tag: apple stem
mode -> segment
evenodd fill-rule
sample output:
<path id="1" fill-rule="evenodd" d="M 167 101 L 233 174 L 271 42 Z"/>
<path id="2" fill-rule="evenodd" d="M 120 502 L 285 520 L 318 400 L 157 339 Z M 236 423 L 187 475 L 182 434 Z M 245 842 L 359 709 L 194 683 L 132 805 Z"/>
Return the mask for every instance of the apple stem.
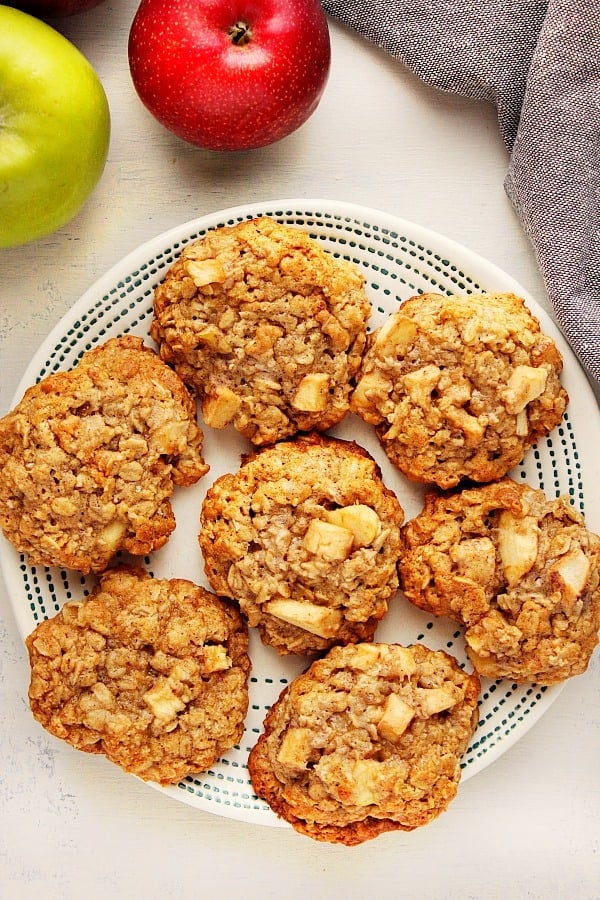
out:
<path id="1" fill-rule="evenodd" d="M 238 21 L 230 27 L 228 33 L 234 45 L 242 47 L 249 43 L 252 37 L 252 32 L 250 26 L 246 23 L 242 21 Z"/>

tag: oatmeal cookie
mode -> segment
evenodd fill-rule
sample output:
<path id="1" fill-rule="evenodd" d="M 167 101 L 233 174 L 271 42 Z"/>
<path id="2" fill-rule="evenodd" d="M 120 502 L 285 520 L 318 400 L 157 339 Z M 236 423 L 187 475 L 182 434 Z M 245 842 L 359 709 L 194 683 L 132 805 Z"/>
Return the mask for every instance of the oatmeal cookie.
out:
<path id="1" fill-rule="evenodd" d="M 176 525 L 170 502 L 175 485 L 191 485 L 209 470 L 202 457 L 202 434 L 197 425 L 195 403 L 180 378 L 137 336 L 116 337 L 83 355 L 77 366 L 68 372 L 53 374 L 28 389 L 21 401 L 0 422 L 0 526 L 6 538 L 35 564 L 61 566 L 86 573 L 103 571 L 119 549 L 141 556 L 164 545 Z"/>
<path id="2" fill-rule="evenodd" d="M 286 687 L 265 718 L 264 731 L 250 753 L 248 766 L 255 792 L 298 831 L 316 840 L 355 845 L 391 830 L 409 831 L 424 825 L 444 811 L 455 796 L 461 775 L 460 762 L 478 722 L 479 676 L 465 673 L 450 655 L 416 644 L 406 648 L 396 644 L 365 643 L 334 648 Z"/>
<path id="3" fill-rule="evenodd" d="M 357 267 L 328 253 L 302 231 L 264 217 L 234 226 L 217 228 L 185 249 L 156 290 L 151 334 L 164 358 L 198 394 L 205 424 L 220 429 L 231 424 L 257 447 L 293 435 L 299 431 L 325 430 L 340 421 L 348 410 L 350 382 L 359 367 L 371 308 Z"/>
<path id="4" fill-rule="evenodd" d="M 367 452 L 354 443 L 314 434 L 277 444 L 246 456 L 238 473 L 221 476 L 208 491 L 202 508 L 199 540 L 210 585 L 217 593 L 236 599 L 251 626 L 258 626 L 263 642 L 276 648 L 281 654 L 318 652 L 335 644 L 370 640 L 399 584 L 396 567 L 403 511 L 395 495 L 383 484 L 378 466 Z"/>
<path id="5" fill-rule="evenodd" d="M 548 501 L 542 492 L 506 478 L 496 483 L 444 494 L 428 493 L 422 512 L 402 528 L 402 552 L 399 569 L 402 588 L 411 602 L 434 615 L 445 615 L 467 626 L 465 636 L 469 658 L 481 676 L 551 684 L 584 672 L 597 642 L 600 625 L 600 538 L 586 529 L 583 518 L 565 497 Z"/>
<path id="6" fill-rule="evenodd" d="M 541 332 L 539 323 L 529 311 L 522 299 L 512 294 L 455 295 L 422 294 L 409 299 L 370 337 L 359 378 L 351 399 L 351 410 L 375 427 L 382 446 L 389 458 L 409 479 L 447 489 L 456 486 L 463 478 L 483 483 L 499 479 L 521 461 L 527 448 L 558 425 L 569 399 L 559 380 L 563 360 L 553 341 Z"/>
<path id="7" fill-rule="evenodd" d="M 204 771 L 241 739 L 248 702 L 247 680 L 250 669 L 247 629 L 237 609 L 188 580 L 157 580 L 139 568 L 124 568 L 106 571 L 86 601 L 68 601 L 56 616 L 39 624 L 26 640 L 31 666 L 29 698 L 34 717 L 51 733 L 80 750 L 102 754 L 117 765 L 143 779 L 164 784 L 176 782 L 188 774 Z"/>

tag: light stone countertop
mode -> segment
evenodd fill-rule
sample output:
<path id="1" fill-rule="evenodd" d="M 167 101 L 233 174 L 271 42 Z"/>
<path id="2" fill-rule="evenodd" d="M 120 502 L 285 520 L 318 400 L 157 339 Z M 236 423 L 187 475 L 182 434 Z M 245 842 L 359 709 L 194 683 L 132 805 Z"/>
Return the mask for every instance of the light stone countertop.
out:
<path id="1" fill-rule="evenodd" d="M 31 717 L 27 703 L 28 668 L 5 588 L 0 584 L 0 896 L 3 900 L 87 898 L 246 898 L 384 898 L 488 900 L 504 898 L 600 899 L 600 705 L 600 656 L 597 651 L 587 673 L 569 682 L 547 713 L 506 754 L 462 786 L 447 813 L 417 832 L 388 834 L 354 849 L 318 844 L 287 829 L 252 826 L 179 804 L 94 756 L 78 753 L 44 732 Z M 450 236 L 506 270 L 549 311 L 534 256 L 502 187 L 508 160 L 491 106 L 433 92 L 386 56 L 332 22 L 333 61 L 330 79 L 319 109 L 302 129 L 277 145 L 249 154 L 213 155 L 187 146 L 164 131 L 143 108 L 132 89 L 127 62 L 127 35 L 136 0 L 106 1 L 101 7 L 59 25 L 93 62 L 107 90 L 113 119 L 111 151 L 105 173 L 84 210 L 60 232 L 36 244 L 0 253 L 0 415 L 6 412 L 31 356 L 79 296 L 124 255 L 159 233 L 201 215 L 240 204 L 293 196 L 342 200 L 381 209 Z"/>

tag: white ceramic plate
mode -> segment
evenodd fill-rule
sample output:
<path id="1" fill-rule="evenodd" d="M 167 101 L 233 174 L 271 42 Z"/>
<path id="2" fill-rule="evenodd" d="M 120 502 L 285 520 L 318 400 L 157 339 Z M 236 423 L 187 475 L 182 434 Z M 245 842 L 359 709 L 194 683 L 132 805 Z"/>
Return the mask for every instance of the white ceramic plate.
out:
<path id="1" fill-rule="evenodd" d="M 306 231 L 332 253 L 352 260 L 363 270 L 373 309 L 371 327 L 377 326 L 403 299 L 422 291 L 446 292 L 513 291 L 524 297 L 547 333 L 554 337 L 565 359 L 564 383 L 572 399 L 563 421 L 548 438 L 530 450 L 513 477 L 543 489 L 549 497 L 569 493 L 575 506 L 585 513 L 589 528 L 600 530 L 600 471 L 597 463 L 600 431 L 594 396 L 575 358 L 549 318 L 511 277 L 475 254 L 445 237 L 381 212 L 344 203 L 315 200 L 280 200 L 230 209 L 187 223 L 146 243 L 114 267 L 80 299 L 47 338 L 26 371 L 14 402 L 18 400 L 27 386 L 53 372 L 72 368 L 83 351 L 127 331 L 148 338 L 154 288 L 186 244 L 202 236 L 209 229 L 265 214 Z M 176 799 L 223 816 L 266 825 L 280 824 L 268 807 L 254 795 L 248 776 L 247 757 L 260 732 L 265 713 L 287 683 L 307 665 L 303 658 L 281 658 L 252 633 L 250 706 L 242 742 L 209 771 L 160 790 Z M 173 505 L 178 525 L 167 546 L 143 562 L 156 577 L 185 577 L 207 586 L 197 542 L 199 511 L 206 489 L 221 473 L 238 470 L 240 455 L 251 446 L 232 430 L 214 431 L 205 427 L 205 457 L 212 470 L 197 486 L 177 491 Z M 479 723 L 463 762 L 463 780 L 471 777 L 505 752 L 550 706 L 560 689 L 486 680 L 483 685 Z M 88 593 L 94 581 L 73 572 L 32 566 L 3 539 L 0 544 L 0 560 L 20 632 L 25 637 L 39 621 L 55 614 L 66 599 Z M 462 663 L 466 662 L 461 631 L 447 619 L 433 619 L 413 607 L 399 593 L 375 638 L 406 643 L 418 641 L 453 654 Z M 409 520 L 421 510 L 422 489 L 408 482 L 386 459 L 371 428 L 350 414 L 332 433 L 358 441 L 379 461 L 386 482 L 397 494 Z"/>

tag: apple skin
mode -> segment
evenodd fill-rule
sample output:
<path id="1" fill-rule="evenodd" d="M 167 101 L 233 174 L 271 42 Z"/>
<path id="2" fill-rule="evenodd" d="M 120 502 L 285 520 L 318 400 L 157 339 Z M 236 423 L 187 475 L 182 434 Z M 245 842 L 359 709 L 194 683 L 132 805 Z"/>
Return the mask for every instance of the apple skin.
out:
<path id="1" fill-rule="evenodd" d="M 131 78 L 141 101 L 161 124 L 188 143 L 210 150 L 225 151 L 248 150 L 268 145 L 285 137 L 302 125 L 316 109 L 328 80 L 331 52 L 328 24 L 319 0 L 142 0 L 131 26 L 128 47 Z M 237 34 L 235 41 L 230 31 L 236 28 Z"/>
<path id="2" fill-rule="evenodd" d="M 0 247 L 14 247 L 51 234 L 69 221 L 83 206 L 102 174 L 108 153 L 110 134 L 110 115 L 106 95 L 94 68 L 73 44 L 47 24 L 21 11 L 0 5 Z"/>
<path id="3" fill-rule="evenodd" d="M 41 18 L 68 17 L 89 10 L 99 5 L 105 0 L 11 0 L 9 5 L 15 8 Z"/>

